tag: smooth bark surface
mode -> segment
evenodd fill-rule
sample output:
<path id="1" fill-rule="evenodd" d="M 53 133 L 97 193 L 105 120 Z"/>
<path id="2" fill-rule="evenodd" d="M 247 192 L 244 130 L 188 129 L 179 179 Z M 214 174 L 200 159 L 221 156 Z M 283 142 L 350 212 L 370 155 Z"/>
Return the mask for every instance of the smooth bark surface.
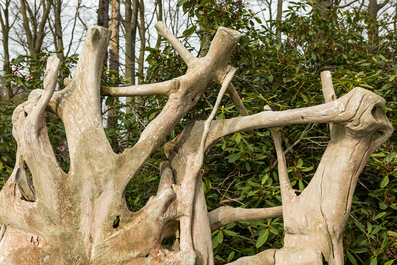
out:
<path id="1" fill-rule="evenodd" d="M 27 101 L 16 108 L 13 117 L 13 134 L 18 144 L 16 165 L 13 172 L 0 194 L 0 264 L 214 264 L 211 231 L 230 222 L 284 216 L 285 246 L 279 250 L 268 250 L 256 256 L 239 259 L 233 264 L 322 264 L 322 255 L 332 264 L 343 264 L 342 233 L 348 218 L 353 194 L 357 179 L 371 153 L 388 139 L 393 130 L 384 113 L 384 99 L 360 87 L 338 99 L 333 98 L 332 84 L 327 74 L 324 78 L 325 104 L 311 107 L 277 112 L 265 111 L 249 116 L 231 82 L 235 69 L 227 63 L 241 35 L 237 32 L 223 27 L 219 28 L 205 57 L 195 58 L 161 22 L 155 26 L 159 33 L 171 43 L 188 66 L 187 74 L 166 82 L 121 88 L 101 87 L 101 71 L 111 31 L 100 27 L 90 28 L 73 78 L 64 90 L 55 92 L 60 62 L 54 56 L 48 60 L 43 89 L 34 90 Z M 200 172 L 206 149 L 219 138 L 232 133 L 261 128 L 271 128 L 295 124 L 317 123 L 332 123 L 332 139 L 311 182 L 299 197 L 291 189 L 278 131 L 273 129 L 278 158 L 283 206 L 269 209 L 238 209 L 223 206 L 208 214 Z M 113 153 L 104 131 L 101 114 L 100 95 L 122 96 L 161 95 L 168 97 L 167 103 L 155 119 L 146 127 L 137 143 L 120 154 Z M 126 186 L 138 173 L 145 160 L 162 145 L 167 135 L 195 105 L 209 86 L 215 83 L 221 86 L 217 101 L 208 120 L 189 123 L 177 137 L 165 145 L 165 153 L 168 159 L 161 165 L 161 178 L 157 194 L 138 212 L 128 211 L 124 196 Z M 70 155 L 70 171 L 65 173 L 59 166 L 50 143 L 44 116 L 45 110 L 55 113 L 64 123 Z M 243 116 L 231 119 L 213 120 L 223 94 L 227 91 Z M 170 236 L 175 240 L 171 248 L 163 248 L 161 242 Z M 374 140 L 373 135 L 380 130 L 382 137 Z M 31 171 L 32 181 L 27 173 L 26 166 Z"/>

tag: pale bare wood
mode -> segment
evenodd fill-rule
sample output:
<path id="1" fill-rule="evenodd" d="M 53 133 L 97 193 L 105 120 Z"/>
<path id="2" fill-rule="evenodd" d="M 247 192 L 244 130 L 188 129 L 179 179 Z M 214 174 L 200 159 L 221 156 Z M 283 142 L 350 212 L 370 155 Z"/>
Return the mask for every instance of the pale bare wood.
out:
<path id="1" fill-rule="evenodd" d="M 296 195 L 294 190 L 291 185 L 288 174 L 288 169 L 286 163 L 286 161 L 282 147 L 282 142 L 281 138 L 280 129 L 278 128 L 274 128 L 270 130 L 273 137 L 274 142 L 277 155 L 278 163 L 278 169 L 280 185 L 282 200 L 283 205 L 286 205 L 288 201 L 293 200 L 295 200 L 297 196 Z"/>
<path id="2" fill-rule="evenodd" d="M 181 226 L 181 238 L 180 242 L 181 246 L 181 250 L 185 251 L 194 249 L 193 244 L 192 229 L 193 231 L 193 221 L 192 219 L 197 178 L 203 163 L 206 143 L 211 123 L 213 120 L 218 110 L 219 106 L 224 94 L 229 86 L 236 70 L 235 68 L 231 68 L 226 75 L 221 88 L 218 94 L 216 102 L 210 115 L 204 123 L 204 128 L 199 147 L 196 153 L 191 154 L 187 157 L 189 169 L 180 187 L 176 192 L 179 200 L 182 202 L 177 212 L 183 216 L 180 218 Z"/>
<path id="3" fill-rule="evenodd" d="M 342 234 L 349 216 L 354 190 L 359 176 L 371 154 L 379 144 L 373 138 L 374 133 L 380 130 L 385 131 L 385 135 L 389 135 L 393 130 L 384 113 L 385 103 L 382 98 L 371 92 L 358 88 L 355 92 L 361 99 L 352 112 L 353 116 L 344 122 L 334 123 L 334 134 L 323 156 L 314 176 L 307 187 L 299 196 L 295 196 L 288 177 L 287 168 L 281 145 L 280 133 L 276 130 L 272 130 L 278 158 L 280 186 L 282 196 L 284 225 L 285 229 L 284 247 L 278 250 L 267 250 L 255 256 L 247 257 L 230 264 L 236 265 L 257 262 L 259 257 L 268 257 L 274 251 L 273 259 L 262 259 L 261 264 L 322 264 L 322 255 L 331 265 L 344 265 L 343 244 Z M 342 112 L 348 112 L 348 104 L 354 102 L 354 93 L 351 93 L 346 104 L 342 105 Z M 338 99 L 331 103 L 337 105 Z"/>
<path id="4" fill-rule="evenodd" d="M 101 95 L 108 96 L 142 96 L 159 95 L 168 96 L 172 93 L 176 92 L 180 85 L 178 79 L 175 79 L 167 81 L 153 84 L 137 85 L 130 86 L 124 87 L 111 87 L 101 86 Z"/>
<path id="5" fill-rule="evenodd" d="M 197 58 L 188 51 L 179 41 L 172 33 L 164 24 L 161 20 L 155 24 L 158 34 L 166 38 L 179 54 L 182 58 L 185 63 L 190 67 L 197 59 Z"/>
<path id="6" fill-rule="evenodd" d="M 232 83 L 231 83 L 228 88 L 228 93 L 232 101 L 235 105 L 237 109 L 242 116 L 247 116 L 249 115 L 237 91 L 233 85 Z"/>
<path id="7" fill-rule="evenodd" d="M 89 30 L 73 79 L 65 82 L 67 86 L 64 90 L 55 92 L 59 61 L 51 58 L 48 62 L 43 90 L 34 90 L 26 102 L 16 108 L 13 115 L 13 134 L 18 144 L 16 164 L 13 172 L 0 193 L 0 223 L 5 225 L 1 232 L 0 255 L 5 264 L 106 264 L 214 264 L 210 217 L 218 226 L 233 220 L 252 218 L 267 218 L 280 213 L 280 209 L 218 209 L 218 217 L 207 212 L 200 170 L 206 149 L 216 140 L 228 134 L 247 130 L 317 122 L 334 122 L 336 134 L 331 141 L 310 184 L 298 197 L 292 194 L 282 150 L 280 136 L 275 141 L 279 163 L 285 232 L 285 246 L 278 250 L 268 250 L 253 257 L 246 257 L 232 264 L 322 264 L 321 254 L 332 264 L 343 264 L 342 233 L 349 214 L 353 194 L 357 179 L 371 153 L 389 137 L 393 130 L 384 113 L 385 101 L 373 93 L 358 87 L 346 95 L 332 102 L 308 108 L 278 112 L 265 111 L 254 115 L 222 120 L 213 120 L 221 97 L 230 84 L 234 71 L 228 64 L 229 56 L 238 42 L 239 32 L 220 27 L 206 56 L 191 63 L 186 74 L 173 80 L 158 84 L 126 88 L 101 88 L 107 93 L 161 93 L 169 98 L 162 112 L 147 126 L 136 145 L 119 155 L 112 151 L 102 126 L 100 96 L 101 69 L 110 34 L 106 29 L 94 27 Z M 161 166 L 161 179 L 157 195 L 151 198 L 140 211 L 133 213 L 126 208 L 124 193 L 126 185 L 137 173 L 148 156 L 161 145 L 168 133 L 199 100 L 208 86 L 213 83 L 223 84 L 214 109 L 207 121 L 189 123 L 181 134 L 165 146 L 165 152 L 170 162 Z M 65 124 L 71 163 L 70 171 L 66 175 L 59 166 L 50 143 L 44 115 L 45 108 L 57 114 Z M 163 239 L 173 235 L 175 239 L 172 249 L 164 249 L 161 244 Z M 27 174 L 22 174 L 25 162 L 32 174 L 33 184 L 29 186 Z M 373 136 L 378 130 L 385 134 L 374 141 Z M 233 212 L 236 216 L 221 217 L 224 212 Z M 244 112 L 242 103 L 238 110 Z M 235 92 L 235 101 L 240 100 Z"/>
<path id="8" fill-rule="evenodd" d="M 228 70 L 228 60 L 241 35 L 237 32 L 226 28 L 221 27 L 218 30 L 211 45 L 210 51 L 207 56 L 197 59 L 185 75 L 177 78 L 179 86 L 178 89 L 170 94 L 167 102 L 160 114 L 146 127 L 135 146 L 124 151 L 121 157 L 123 161 L 133 161 L 131 162 L 125 162 L 121 168 L 122 172 L 120 175 L 120 184 L 123 188 L 127 185 L 128 181 L 134 177 L 137 171 L 149 155 L 160 146 L 168 133 L 193 106 L 198 102 L 208 85 L 215 82 L 222 83 L 224 77 Z M 200 75 L 194 74 L 200 71 Z"/>
<path id="9" fill-rule="evenodd" d="M 324 71 L 320 73 L 322 74 L 321 75 L 322 89 L 326 104 L 327 103 L 336 100 L 336 97 L 333 85 L 331 72 L 329 71 Z"/>
<path id="10" fill-rule="evenodd" d="M 242 221 L 261 220 L 274 218 L 282 216 L 282 206 L 267 208 L 245 209 L 247 208 L 235 208 L 228 206 L 222 206 L 210 212 L 208 215 L 211 228 L 211 231 L 214 231 L 219 228 L 230 223 L 238 221 Z"/>
<path id="11" fill-rule="evenodd" d="M 15 182 L 24 200 L 28 201 L 33 202 L 36 200 L 35 190 L 33 184 L 33 183 L 29 177 L 26 173 L 23 167 L 19 167 L 16 173 Z"/>
<path id="12" fill-rule="evenodd" d="M 336 100 L 336 97 L 333 85 L 331 72 L 329 71 L 324 71 L 320 73 L 322 74 L 321 75 L 322 89 L 324 97 L 326 103 Z M 332 123 L 329 123 L 331 139 L 336 133 Z"/>

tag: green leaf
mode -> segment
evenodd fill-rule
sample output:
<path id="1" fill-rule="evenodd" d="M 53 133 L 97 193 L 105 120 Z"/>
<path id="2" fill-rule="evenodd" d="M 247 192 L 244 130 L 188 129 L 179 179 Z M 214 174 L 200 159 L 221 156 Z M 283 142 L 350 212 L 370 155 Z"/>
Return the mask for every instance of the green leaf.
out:
<path id="1" fill-rule="evenodd" d="M 213 244 L 213 249 L 215 249 L 219 244 L 217 238 L 218 237 L 214 237 L 212 242 Z"/>
<path id="2" fill-rule="evenodd" d="M 256 248 L 260 248 L 267 240 L 269 235 L 269 229 L 265 229 L 267 230 L 262 230 L 256 242 Z"/>
<path id="3" fill-rule="evenodd" d="M 384 216 L 385 214 L 386 216 L 386 212 L 381 212 L 383 213 L 380 213 L 375 216 L 374 216 L 373 220 L 376 220 Z"/>
<path id="4" fill-rule="evenodd" d="M 369 222 L 367 222 L 367 227 L 368 233 L 371 233 L 372 229 L 372 224 Z"/>
<path id="5" fill-rule="evenodd" d="M 247 163 L 245 165 L 247 171 L 249 172 L 251 169 L 250 165 L 251 164 Z"/>
<path id="6" fill-rule="evenodd" d="M 224 236 L 222 231 L 219 231 L 218 235 L 217 236 L 217 240 L 220 245 L 223 241 Z"/>
<path id="7" fill-rule="evenodd" d="M 202 0 L 200 4 L 200 6 L 204 6 L 209 2 L 212 0 Z"/>
<path id="8" fill-rule="evenodd" d="M 393 237 L 397 237 L 397 232 L 393 231 L 387 231 L 387 234 Z"/>
<path id="9" fill-rule="evenodd" d="M 242 137 L 240 133 L 237 133 L 236 138 L 236 142 L 239 143 L 240 142 Z"/>
<path id="10" fill-rule="evenodd" d="M 235 255 L 235 251 L 233 251 L 229 254 L 228 258 L 228 262 L 231 262 L 233 259 Z"/>
<path id="11" fill-rule="evenodd" d="M 353 265 L 358 265 L 357 261 L 353 255 L 349 252 L 346 252 L 348 258 Z"/>
<path id="12" fill-rule="evenodd" d="M 313 166 L 309 166 L 311 167 L 303 168 L 300 170 L 303 172 L 307 172 L 313 170 Z"/>
<path id="13" fill-rule="evenodd" d="M 299 181 L 299 188 L 302 192 L 305 188 L 305 187 L 301 179 Z"/>
<path id="14" fill-rule="evenodd" d="M 368 251 L 368 249 L 366 248 L 360 248 L 358 249 L 354 249 L 353 252 L 358 254 L 363 253 L 369 252 Z"/>
<path id="15" fill-rule="evenodd" d="M 185 30 L 182 34 L 184 37 L 188 37 L 192 35 L 196 30 L 196 27 L 198 26 L 195 25 L 190 28 Z"/>
<path id="16" fill-rule="evenodd" d="M 381 249 L 385 249 L 387 245 L 388 241 L 388 237 L 385 237 L 382 243 L 381 248 Z"/>
<path id="17" fill-rule="evenodd" d="M 207 36 L 204 36 L 202 40 L 201 41 L 201 47 L 200 45 L 201 49 L 203 49 L 207 41 Z"/>
<path id="18" fill-rule="evenodd" d="M 389 182 L 389 177 L 387 176 L 383 178 L 380 184 L 380 187 L 383 188 L 387 186 Z"/>
<path id="19" fill-rule="evenodd" d="M 265 182 L 266 184 L 266 180 L 267 181 L 269 177 L 269 173 L 267 173 L 264 175 L 263 176 L 261 179 L 261 183 L 263 186 Z"/>
<path id="20" fill-rule="evenodd" d="M 24 61 L 25 59 L 25 57 L 23 56 L 18 56 L 17 58 L 12 61 L 12 64 L 16 65 Z"/>
<path id="21" fill-rule="evenodd" d="M 241 153 L 240 152 L 238 153 L 233 154 L 228 157 L 228 162 L 231 163 L 237 160 L 241 157 Z"/>
<path id="22" fill-rule="evenodd" d="M 372 157 L 384 157 L 387 155 L 383 153 L 375 153 L 370 156 Z"/>
<path id="23" fill-rule="evenodd" d="M 371 262 L 370 265 L 377 265 L 377 257 L 374 257 Z"/>
<path id="24" fill-rule="evenodd" d="M 224 233 L 230 236 L 237 237 L 239 234 L 236 232 L 229 230 L 223 230 Z"/>
<path id="25" fill-rule="evenodd" d="M 396 154 L 394 151 L 393 153 L 389 153 L 384 159 L 383 161 L 386 163 L 390 163 L 395 157 L 396 159 Z"/>
<path id="26" fill-rule="evenodd" d="M 387 262 L 383 265 L 392 265 L 395 260 L 391 260 Z"/>
<path id="27" fill-rule="evenodd" d="M 299 157 L 296 167 L 300 168 L 300 166 L 301 168 L 303 164 L 303 160 L 300 158 Z"/>
<path id="28" fill-rule="evenodd" d="M 106 105 L 109 106 L 113 106 L 114 101 L 112 96 L 108 96 L 105 102 Z"/>
<path id="29" fill-rule="evenodd" d="M 187 2 L 189 1 L 187 0 L 178 0 L 177 5 L 177 7 L 181 6 Z"/>

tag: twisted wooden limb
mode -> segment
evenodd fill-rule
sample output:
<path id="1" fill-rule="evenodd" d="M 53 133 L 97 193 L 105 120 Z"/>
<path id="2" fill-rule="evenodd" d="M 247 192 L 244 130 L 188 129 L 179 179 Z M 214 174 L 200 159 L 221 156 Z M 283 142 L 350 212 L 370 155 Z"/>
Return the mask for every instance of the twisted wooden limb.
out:
<path id="1" fill-rule="evenodd" d="M 179 85 L 176 89 L 169 94 L 167 103 L 161 112 L 145 129 L 135 146 L 124 151 L 121 157 L 122 161 L 134 161 L 132 162 L 122 162 L 120 185 L 124 188 L 130 179 L 134 177 L 137 171 L 149 155 L 160 146 L 168 133 L 193 106 L 198 102 L 208 85 L 215 82 L 222 83 L 225 75 L 228 73 L 228 59 L 236 44 L 240 36 L 238 32 L 225 28 L 220 27 L 211 45 L 212 52 L 209 52 L 204 58 L 195 59 L 193 63 L 190 56 L 181 56 L 190 66 L 186 74 L 176 79 Z M 172 40 L 174 36 L 168 35 L 167 31 L 162 31 L 163 35 Z M 171 41 L 172 45 L 179 47 L 179 42 Z M 185 51 L 179 51 L 184 55 Z"/>
<path id="2" fill-rule="evenodd" d="M 126 264 L 213 264 L 211 229 L 199 170 L 207 147 L 217 139 L 227 134 L 254 129 L 318 122 L 332 122 L 336 131 L 310 184 L 300 196 L 288 196 L 288 176 L 283 176 L 283 212 L 286 227 L 285 248 L 261 253 L 260 257 L 278 263 L 296 264 L 300 254 L 307 255 L 315 265 L 322 253 L 333 264 L 340 264 L 341 235 L 350 210 L 351 201 L 357 177 L 372 151 L 390 136 L 392 129 L 384 114 L 384 100 L 364 89 L 356 88 L 342 98 L 319 106 L 281 112 L 267 112 L 225 120 L 213 120 L 220 98 L 208 121 L 189 124 L 181 134 L 164 148 L 171 166 L 163 166 L 158 194 L 149 200 L 146 206 L 136 213 L 130 212 L 126 206 L 124 195 L 126 185 L 137 173 L 148 156 L 160 146 L 169 132 L 200 99 L 207 87 L 213 83 L 222 84 L 220 97 L 227 88 L 234 73 L 227 62 L 240 36 L 237 32 L 224 28 L 219 29 L 205 58 L 194 59 L 165 29 L 159 30 L 169 37 L 188 65 L 188 73 L 174 80 L 155 85 L 128 88 L 126 93 L 145 94 L 161 93 L 168 97 L 167 104 L 158 116 L 147 126 L 136 145 L 119 155 L 113 152 L 107 139 L 102 125 L 100 95 L 101 91 L 100 80 L 102 63 L 110 34 L 108 30 L 92 26 L 88 31 L 82 53 L 73 78 L 64 90 L 55 92 L 56 68 L 50 59 L 43 90 L 34 90 L 27 101 L 16 108 L 13 117 L 13 133 L 18 143 L 17 163 L 13 173 L 0 193 L 0 217 L 2 225 L 0 248 L 1 261 L 7 264 L 111 264 L 119 262 Z M 64 123 L 67 136 L 71 165 L 68 176 L 60 169 L 50 144 L 43 114 L 45 108 L 57 114 Z M 162 247 L 161 241 L 175 232 L 181 226 L 180 249 L 176 243 L 170 251 Z M 33 186 L 29 184 L 28 177 L 22 172 L 26 162 L 33 176 Z M 124 93 L 117 88 L 103 88 L 104 93 Z M 381 138 L 374 140 L 372 135 L 377 131 L 385 132 Z M 253 216 L 251 211 L 244 211 L 242 217 Z M 332 212 L 334 205 L 343 211 Z M 278 142 L 278 152 L 282 148 Z M 280 163 L 285 168 L 284 159 Z M 295 242 L 308 242 L 299 245 Z M 239 111 L 244 111 L 240 104 Z"/>
<path id="3" fill-rule="evenodd" d="M 17 141 L 18 145 L 16 165 L 12 174 L 0 194 L 0 219 L 5 225 L 2 234 L 1 248 L 0 253 L 2 261 L 10 259 L 16 264 L 25 264 L 22 260 L 36 262 L 45 256 L 42 245 L 49 237 L 54 227 L 63 223 L 66 213 L 64 191 L 64 181 L 66 176 L 57 163 L 52 147 L 49 140 L 44 115 L 44 111 L 55 90 L 60 62 L 56 57 L 49 57 L 44 80 L 44 89 L 39 97 L 30 97 L 29 100 L 16 108 L 13 115 L 13 135 Z M 23 255 L 13 255 L 17 253 L 31 252 L 35 254 L 28 258 Z M 33 183 L 24 169 L 27 165 L 32 173 Z"/>
<path id="4" fill-rule="evenodd" d="M 276 131 L 275 140 L 278 155 L 281 185 L 283 197 L 283 212 L 286 229 L 285 248 L 275 251 L 274 262 L 282 264 L 297 264 L 299 256 L 307 255 L 306 259 L 301 259 L 302 264 L 311 260 L 312 264 L 321 264 L 321 252 L 330 262 L 334 262 L 337 252 L 341 245 L 337 243 L 341 238 L 342 232 L 348 217 L 354 188 L 359 174 L 374 148 L 392 134 L 392 128 L 384 113 L 384 100 L 373 93 L 360 88 L 356 88 L 345 96 L 332 102 L 317 106 L 301 109 L 278 112 L 265 111 L 255 115 L 244 117 L 239 117 L 228 120 L 217 120 L 212 122 L 210 130 L 206 143 L 207 147 L 216 140 L 226 135 L 251 129 L 282 126 L 290 124 L 321 122 L 333 122 L 336 129 L 339 134 L 330 144 L 325 153 L 313 180 L 300 196 L 295 196 L 291 187 L 288 177 L 279 136 Z M 204 122 L 195 122 L 188 125 L 178 137 L 166 145 L 165 150 L 171 161 L 179 161 L 198 145 L 204 126 Z M 371 137 L 377 131 L 385 131 L 384 136 L 376 140 Z M 181 167 L 175 162 L 173 168 Z M 339 214 L 335 209 L 343 209 Z M 177 174 L 177 179 L 184 175 Z M 296 242 L 308 242 L 302 244 Z"/>
<path id="5" fill-rule="evenodd" d="M 336 100 L 336 97 L 333 85 L 331 73 L 330 71 L 325 71 L 321 73 L 321 77 L 322 89 L 324 97 L 325 102 L 328 103 L 333 101 Z M 331 137 L 332 138 L 336 133 L 332 123 L 329 123 L 329 125 Z"/>
<path id="6" fill-rule="evenodd" d="M 182 216 L 180 219 L 181 225 L 181 249 L 182 251 L 194 249 L 193 244 L 192 229 L 193 231 L 193 220 L 192 218 L 195 194 L 197 179 L 199 173 L 204 159 L 205 147 L 207 138 L 212 120 L 213 120 L 216 114 L 223 96 L 227 89 L 232 79 L 236 69 L 232 68 L 227 74 L 223 83 L 212 112 L 204 124 L 204 128 L 199 147 L 197 153 L 191 154 L 187 157 L 189 170 L 185 176 L 179 189 L 177 189 L 178 201 L 178 210 Z"/>
<path id="7" fill-rule="evenodd" d="M 282 206 L 267 208 L 250 209 L 240 208 L 235 208 L 228 206 L 222 206 L 210 212 L 208 215 L 211 228 L 211 231 L 214 231 L 219 228 L 227 224 L 238 221 L 262 220 L 267 219 L 274 218 L 282 216 Z"/>
<path id="8" fill-rule="evenodd" d="M 170 187 L 159 190 L 159 194 L 138 214 L 130 213 L 126 207 L 123 192 L 129 180 L 135 176 L 147 157 L 158 148 L 168 133 L 191 108 L 197 103 L 209 84 L 216 82 L 221 83 L 229 70 L 227 61 L 239 38 L 239 33 L 222 27 L 215 38 L 212 55 L 198 59 L 186 75 L 164 84 L 131 88 L 128 93 L 162 93 L 169 97 L 168 103 L 156 119 L 146 128 L 137 144 L 120 155 L 113 154 L 102 126 L 100 100 L 100 79 L 102 62 L 110 33 L 104 28 L 94 27 L 89 30 L 73 79 L 66 82 L 68 86 L 63 90 L 53 94 L 47 108 L 57 114 L 64 123 L 67 136 L 71 163 L 68 178 L 62 171 L 61 178 L 63 182 L 58 187 L 64 189 L 50 194 L 62 194 L 68 206 L 61 208 L 66 211 L 60 225 L 55 222 L 55 227 L 65 227 L 63 232 L 52 233 L 46 240 L 50 246 L 67 244 L 59 254 L 66 265 L 77 262 L 106 262 L 101 251 L 110 251 L 109 242 L 117 246 L 114 257 L 122 256 L 132 247 L 138 250 L 135 254 L 126 255 L 126 259 L 132 262 L 144 255 L 143 260 L 166 260 L 173 256 L 177 259 L 192 259 L 191 252 L 167 253 L 161 247 L 161 240 L 169 218 L 174 218 L 173 203 L 176 197 Z M 141 239 L 134 236 L 134 225 L 139 223 L 144 227 L 141 231 L 152 232 L 155 239 L 142 235 Z M 37 90 L 31 94 L 29 104 L 35 104 L 41 99 L 47 98 L 46 92 Z M 138 241 L 143 238 L 155 243 L 149 252 L 146 245 Z M 57 171 L 56 166 L 49 163 L 45 172 Z M 16 122 L 15 131 L 20 132 L 24 130 Z M 206 247 L 212 256 L 212 249 L 206 241 Z M 22 106 L 17 116 L 25 114 Z M 74 249 L 78 251 L 72 256 L 67 255 Z M 54 263 L 56 255 L 52 255 L 49 261 Z M 108 89 L 109 93 L 120 93 L 113 89 Z M 61 241 L 64 234 L 68 235 L 68 239 Z M 51 231 L 50 226 L 44 225 L 47 231 Z M 114 227 L 115 220 L 119 220 L 118 226 Z M 154 211 L 158 209 L 167 209 L 164 211 Z M 36 202 L 45 202 L 39 198 Z M 54 200 L 45 201 L 51 204 Z M 10 180 L 10 190 L 13 184 Z M 42 133 L 46 136 L 47 132 Z"/>
<path id="9" fill-rule="evenodd" d="M 235 44 L 235 40 L 240 38 L 240 34 L 236 32 L 223 27 L 220 27 L 214 39 L 211 44 L 209 53 L 206 57 L 202 58 L 197 58 L 190 53 L 161 21 L 160 21 L 155 24 L 158 34 L 166 38 L 179 54 L 187 65 L 188 69 L 186 77 L 190 76 L 198 71 L 202 71 L 201 68 L 209 61 L 202 59 L 217 58 L 217 67 L 212 69 L 215 75 L 215 79 L 209 81 L 221 83 L 223 79 L 224 75 L 227 71 L 227 64 L 230 54 L 234 48 Z M 179 83 L 175 84 L 175 82 L 179 82 L 180 78 L 173 80 L 160 83 L 134 86 L 124 87 L 108 87 L 102 86 L 101 91 L 102 95 L 121 96 L 136 96 L 159 95 L 169 96 L 179 88 Z M 227 90 L 231 99 L 240 113 L 243 115 L 248 115 L 248 114 L 234 86 L 230 82 L 230 84 Z M 208 69 L 203 72 L 206 77 L 208 71 L 212 65 L 208 65 Z M 203 82 L 208 83 L 205 76 L 202 81 Z M 223 54 L 219 54 L 221 49 Z"/>
<path id="10" fill-rule="evenodd" d="M 137 85 L 125 87 L 109 87 L 101 86 L 101 95 L 108 96 L 142 96 L 159 95 L 168 96 L 172 93 L 176 92 L 179 87 L 179 83 L 178 79 L 173 79 L 175 80 L 171 80 L 159 83 L 142 85 Z"/>
<path id="11" fill-rule="evenodd" d="M 17 107 L 13 115 L 13 121 L 15 125 L 13 133 L 18 142 L 19 156 L 18 168 L 16 170 L 16 176 L 15 180 L 17 184 L 24 185 L 24 187 L 19 187 L 25 192 L 25 199 L 32 201 L 39 200 L 39 204 L 45 201 L 52 212 L 46 213 L 53 218 L 57 215 L 64 204 L 62 197 L 62 184 L 66 176 L 57 163 L 54 153 L 47 134 L 47 129 L 43 113 L 54 92 L 57 83 L 58 71 L 60 67 L 60 61 L 55 57 L 49 57 L 46 71 L 44 79 L 44 90 L 40 97 L 31 98 L 25 103 Z M 33 175 L 33 183 L 30 184 L 24 168 L 26 163 Z M 31 190 L 31 195 L 26 194 Z M 26 199 L 27 195 L 31 199 Z"/>
<path id="12" fill-rule="evenodd" d="M 287 174 L 286 165 L 282 150 L 280 135 L 276 130 L 272 130 L 277 153 L 279 167 L 280 187 L 282 196 L 285 233 L 284 248 L 275 251 L 274 262 L 261 264 L 322 264 L 322 254 L 330 264 L 337 265 L 344 264 L 342 236 L 350 211 L 352 198 L 358 177 L 371 154 L 379 144 L 391 134 L 393 130 L 384 113 L 384 100 L 375 94 L 358 89 L 361 95 L 367 94 L 362 97 L 353 114 L 347 121 L 334 123 L 332 137 L 315 174 L 308 186 L 298 197 L 294 194 Z M 373 134 L 378 131 L 383 131 L 386 135 L 374 141 Z M 247 261 L 255 259 L 259 256 L 255 256 L 243 259 Z M 325 95 L 332 95 L 333 91 L 329 88 Z M 353 103 L 352 97 L 346 103 Z M 346 111 L 348 104 L 341 110 Z M 337 100 L 331 103 L 337 105 Z M 333 96 L 325 96 L 329 99 Z"/>
<path id="13" fill-rule="evenodd" d="M 244 105 L 243 104 L 241 99 L 237 91 L 231 82 L 230 84 L 227 91 L 232 101 L 235 105 L 239 113 L 243 116 L 248 116 L 248 113 Z"/>
<path id="14" fill-rule="evenodd" d="M 166 38 L 179 54 L 182 58 L 185 63 L 190 67 L 196 60 L 197 62 L 197 58 L 190 53 L 179 41 L 172 33 L 164 24 L 162 21 L 158 21 L 155 26 L 157 30 L 158 34 Z"/>

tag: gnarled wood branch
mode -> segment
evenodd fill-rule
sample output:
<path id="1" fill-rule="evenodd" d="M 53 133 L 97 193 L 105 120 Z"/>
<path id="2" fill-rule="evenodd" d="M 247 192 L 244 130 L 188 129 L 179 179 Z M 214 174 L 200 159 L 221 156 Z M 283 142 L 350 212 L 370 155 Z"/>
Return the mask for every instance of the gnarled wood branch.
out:
<path id="1" fill-rule="evenodd" d="M 211 231 L 214 231 L 219 228 L 230 223 L 238 221 L 242 221 L 261 220 L 274 218 L 282 216 L 282 206 L 267 208 L 248 209 L 242 208 L 235 208 L 228 206 L 222 206 L 210 212 L 208 215 L 211 228 Z"/>
<path id="2" fill-rule="evenodd" d="M 281 208 L 257 210 L 221 208 L 209 215 L 207 211 L 200 172 L 205 151 L 215 140 L 226 135 L 247 130 L 317 122 L 332 123 L 334 134 L 313 179 L 300 196 L 295 196 L 290 185 L 282 153 L 281 140 L 276 134 L 275 140 L 279 163 L 285 225 L 285 247 L 279 250 L 268 250 L 254 257 L 241 259 L 236 264 L 251 262 L 267 264 L 282 263 L 299 264 L 299 255 L 306 257 L 301 262 L 320 263 L 322 253 L 330 263 L 341 264 L 341 235 L 349 214 L 352 197 L 358 176 L 370 154 L 392 134 L 392 128 L 384 113 L 385 101 L 373 93 L 357 87 L 343 97 L 319 106 L 279 112 L 264 112 L 253 115 L 221 120 L 212 120 L 224 91 L 228 88 L 232 98 L 242 115 L 246 115 L 244 107 L 230 82 L 235 71 L 227 63 L 240 35 L 237 31 L 219 27 L 206 57 L 196 59 L 161 24 L 159 30 L 176 48 L 188 65 L 188 73 L 173 80 L 157 84 L 119 88 L 101 88 L 100 83 L 102 63 L 110 35 L 108 30 L 98 27 L 90 28 L 73 78 L 64 90 L 54 92 L 60 63 L 52 58 L 48 61 L 43 90 L 34 90 L 26 102 L 16 108 L 13 115 L 13 134 L 18 143 L 17 160 L 13 173 L 0 193 L 0 218 L 2 225 L 0 247 L 1 261 L 5 264 L 115 264 L 213 264 L 210 220 L 217 226 L 229 221 L 278 215 Z M 119 155 L 113 153 L 102 126 L 100 92 L 111 95 L 163 95 L 169 97 L 165 107 L 146 128 L 136 144 Z M 147 157 L 161 145 L 169 132 L 200 99 L 207 87 L 213 83 L 222 84 L 221 92 L 210 118 L 205 122 L 190 123 L 177 138 L 166 144 L 165 151 L 170 163 L 162 165 L 161 180 L 157 195 L 151 198 L 141 210 L 135 213 L 128 211 L 124 197 L 125 186 L 138 172 Z M 60 117 L 65 125 L 71 164 L 67 174 L 59 167 L 50 143 L 44 116 L 44 109 L 50 110 Z M 176 238 L 171 250 L 161 246 L 163 239 L 172 235 Z M 25 164 L 32 172 L 32 184 L 24 171 Z M 229 219 L 221 217 L 223 212 L 238 212 Z M 379 131 L 384 135 L 374 141 L 373 134 Z M 324 87 L 333 87 L 331 83 Z"/>

